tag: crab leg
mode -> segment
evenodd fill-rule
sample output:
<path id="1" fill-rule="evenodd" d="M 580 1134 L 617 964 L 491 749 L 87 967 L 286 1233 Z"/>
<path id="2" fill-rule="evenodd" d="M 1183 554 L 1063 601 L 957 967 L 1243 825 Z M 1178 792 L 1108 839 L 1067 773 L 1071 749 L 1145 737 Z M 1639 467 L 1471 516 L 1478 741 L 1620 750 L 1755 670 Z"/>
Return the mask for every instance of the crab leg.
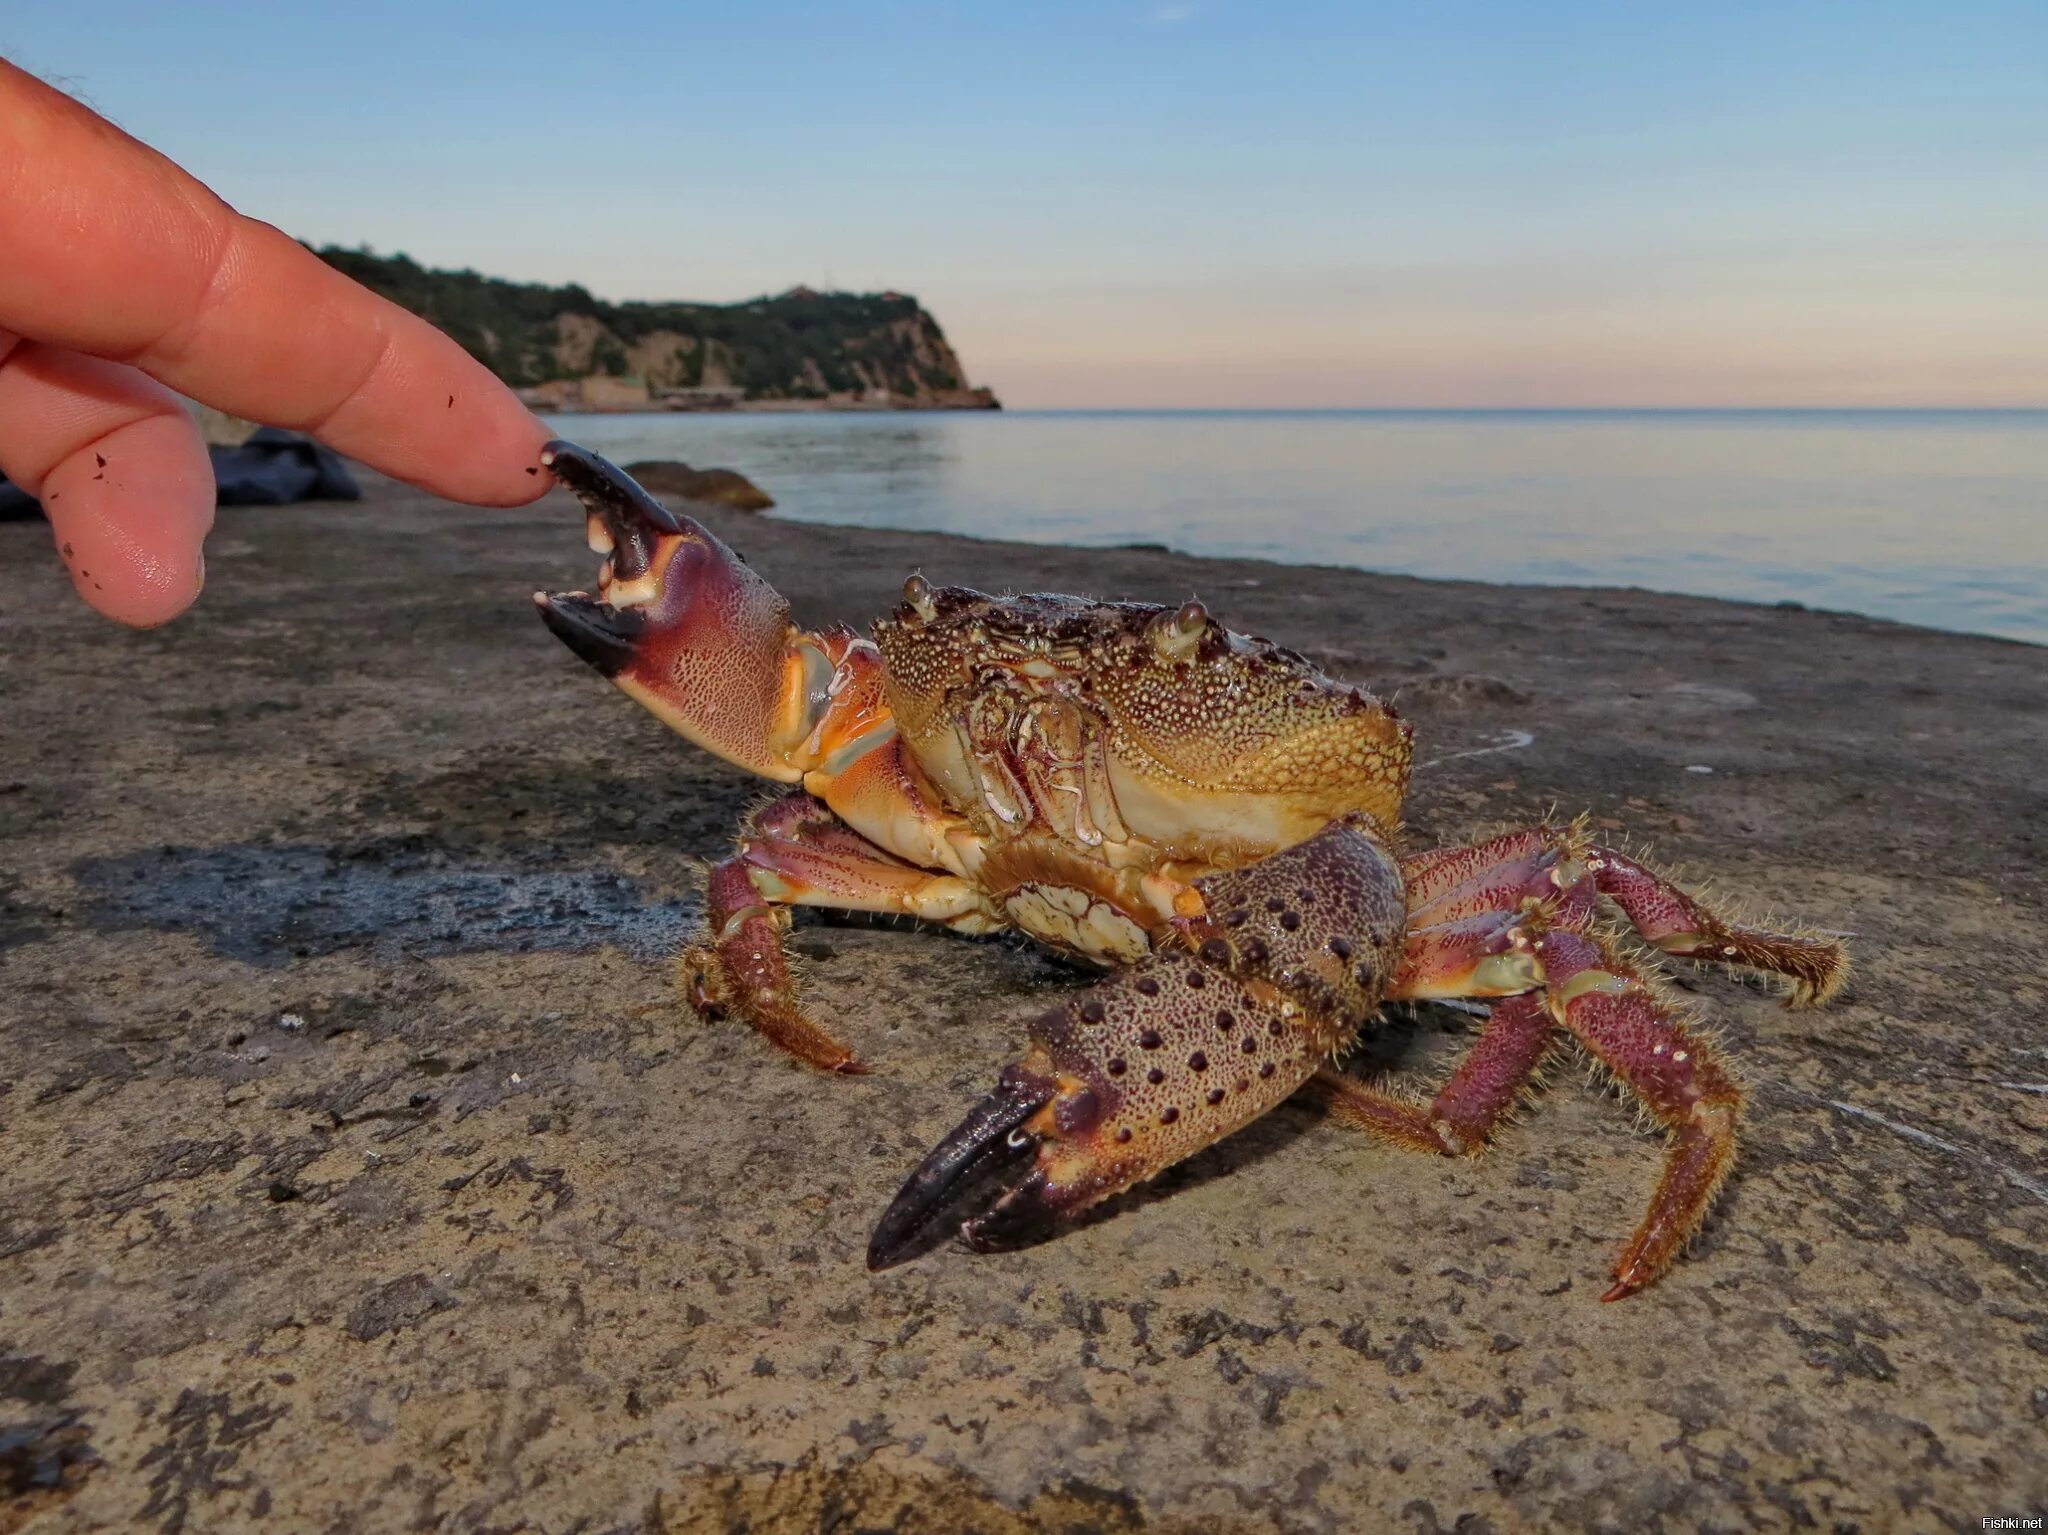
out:
<path id="1" fill-rule="evenodd" d="M 822 1069 L 855 1075 L 868 1069 L 855 1053 L 811 1020 L 800 1005 L 781 939 L 790 925 L 790 906 L 799 904 L 913 915 L 975 933 L 1001 926 L 976 892 L 956 876 L 933 873 L 896 859 L 835 819 L 826 805 L 799 791 L 749 816 L 737 853 L 714 867 L 708 885 L 705 933 L 683 953 L 683 979 L 692 1004 L 709 1019 L 735 1014 L 785 1052 Z"/>
<path id="2" fill-rule="evenodd" d="M 1614 1265 L 1615 1284 L 1601 1298 L 1617 1301 L 1646 1285 L 1669 1265 L 1703 1220 L 1732 1162 L 1743 1093 L 1728 1073 L 1717 1050 L 1689 1030 L 1630 967 L 1599 940 L 1584 934 L 1553 932 L 1536 944 L 1548 974 L 1547 997 L 1551 1013 L 1671 1132 L 1666 1165 L 1648 1211 Z"/>
<path id="3" fill-rule="evenodd" d="M 1240 1128 L 1284 1100 L 1371 1015 L 1398 952 L 1403 900 L 1395 861 L 1375 834 L 1340 821 L 1315 837 L 1249 867 L 1196 880 L 1206 913 L 1174 921 L 1167 947 L 1032 1021 L 1030 1048 L 961 1124 L 934 1148 L 884 1213 L 870 1245 L 869 1266 L 884 1268 L 914 1253 L 924 1232 L 946 1218 L 976 1247 L 1010 1246 L 1042 1236 L 1058 1221 L 1158 1172 Z"/>
<path id="4" fill-rule="evenodd" d="M 1838 987 L 1847 962 L 1839 943 L 1732 925 L 1642 864 L 1588 841 L 1577 827 L 1530 827 L 1475 846 L 1441 850 L 1404 860 L 1410 923 L 1389 998 L 1501 996 L 1467 1059 L 1428 1106 L 1325 1068 L 1316 1079 L 1334 1117 L 1395 1144 L 1429 1152 L 1478 1152 L 1536 1073 L 1562 1025 L 1672 1133 L 1666 1168 L 1648 1212 L 1615 1265 L 1610 1301 L 1632 1293 L 1662 1273 L 1703 1219 L 1732 1161 L 1742 1095 L 1719 1058 L 1593 930 L 1599 897 L 1611 898 L 1640 933 L 1660 950 L 1686 957 L 1727 960 L 1793 977 L 1795 1003 L 1823 1001 Z"/>
<path id="5" fill-rule="evenodd" d="M 1648 1211 L 1613 1268 L 1616 1282 L 1603 1299 L 1618 1300 L 1645 1286 L 1666 1268 L 1701 1223 L 1731 1165 L 1742 1096 L 1713 1046 L 1694 1035 L 1636 972 L 1596 935 L 1546 923 L 1538 911 L 1510 923 L 1520 943 L 1513 953 L 1534 968 L 1533 990 L 1496 1003 L 1478 1041 L 1445 1088 L 1426 1107 L 1324 1067 L 1316 1081 L 1335 1118 L 1394 1144 L 1427 1152 L 1474 1154 L 1480 1151 L 1538 1070 L 1561 1024 L 1672 1134 L 1665 1171 Z M 1473 969 L 1496 956 L 1480 956 Z"/>
<path id="6" fill-rule="evenodd" d="M 1536 1076 L 1556 1037 L 1556 1025 L 1539 993 L 1526 993 L 1496 1001 L 1472 1049 L 1431 1103 L 1418 1103 L 1362 1082 L 1328 1065 L 1314 1079 L 1334 1118 L 1407 1149 L 1454 1156 L 1479 1154 Z"/>
<path id="7" fill-rule="evenodd" d="M 1546 825 L 1517 830 L 1474 845 L 1436 849 L 1404 858 L 1402 865 L 1411 928 L 1434 926 L 1481 914 L 1513 910 L 1525 896 L 1558 888 L 1550 873 L 1561 860 L 1568 831 Z"/>
<path id="8" fill-rule="evenodd" d="M 1450 1155 L 1477 1155 L 1536 1075 L 1553 1041 L 1556 1025 L 1540 999 L 1545 970 L 1535 948 L 1540 934 L 1553 927 L 1583 928 L 1590 918 L 1595 893 L 1584 879 L 1561 893 L 1549 876 L 1548 843 L 1537 833 L 1518 833 L 1478 848 L 1457 849 L 1403 862 L 1404 874 L 1416 870 L 1421 878 L 1409 887 L 1409 923 L 1401 959 L 1387 993 L 1389 999 L 1499 997 L 1467 1057 L 1428 1104 L 1360 1081 L 1333 1065 L 1322 1069 L 1315 1080 L 1334 1118 L 1405 1148 Z"/>
<path id="9" fill-rule="evenodd" d="M 1849 968 L 1843 945 L 1830 939 L 1776 932 L 1731 922 L 1642 863 L 1587 839 L 1580 824 L 1563 827 L 1545 825 L 1518 830 L 1471 847 L 1436 850 L 1403 861 L 1410 911 L 1410 960 L 1407 968 L 1428 967 L 1428 945 L 1418 942 L 1422 935 L 1456 931 L 1455 925 L 1541 902 L 1548 907 L 1552 923 L 1582 929 L 1589 924 L 1596 895 L 1612 900 L 1642 937 L 1663 953 L 1704 961 L 1720 961 L 1784 976 L 1792 982 L 1788 1006 L 1818 1006 L 1833 997 Z M 1396 995 L 1484 995 L 1450 990 L 1404 993 L 1397 982 Z"/>
<path id="10" fill-rule="evenodd" d="M 1784 976 L 1792 983 L 1787 1006 L 1812 1007 L 1824 1004 L 1840 989 L 1849 968 L 1843 945 L 1833 940 L 1775 932 L 1727 922 L 1695 898 L 1636 861 L 1607 849 L 1595 849 L 1591 863 L 1599 891 L 1617 904 L 1645 939 L 1664 953 L 1701 960 L 1719 960 Z"/>

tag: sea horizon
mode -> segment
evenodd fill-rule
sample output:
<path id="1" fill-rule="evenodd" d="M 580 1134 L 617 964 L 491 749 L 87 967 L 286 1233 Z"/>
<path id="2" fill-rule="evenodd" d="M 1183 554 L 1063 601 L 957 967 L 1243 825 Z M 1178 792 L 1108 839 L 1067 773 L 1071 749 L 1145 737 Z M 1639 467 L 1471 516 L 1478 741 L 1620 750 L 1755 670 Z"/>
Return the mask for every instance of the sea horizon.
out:
<path id="1" fill-rule="evenodd" d="M 580 419 L 585 418 L 756 415 L 850 415 L 904 417 L 967 415 L 1038 416 L 1083 415 L 1161 416 L 1170 415 L 1221 416 L 1753 416 L 2048 416 L 2048 404 L 2017 406 L 1818 406 L 1796 405 L 1744 406 L 1662 406 L 1650 405 L 1540 406 L 1006 406 L 992 413 L 941 407 L 894 408 L 818 406 L 795 409 L 782 405 L 740 405 L 681 411 L 651 408 L 545 410 L 545 418 Z"/>
<path id="2" fill-rule="evenodd" d="M 2024 406 L 1633 406 L 1609 405 L 1585 406 L 1004 406 L 1001 415 L 1206 415 L 1223 416 L 1304 415 L 1359 416 L 1941 416 L 2048 416 L 2048 404 Z M 876 411 L 874 414 L 919 415 L 930 413 L 922 410 Z M 559 415 L 604 415 L 612 412 L 554 412 Z M 622 412 L 622 414 L 664 414 L 651 411 Z"/>

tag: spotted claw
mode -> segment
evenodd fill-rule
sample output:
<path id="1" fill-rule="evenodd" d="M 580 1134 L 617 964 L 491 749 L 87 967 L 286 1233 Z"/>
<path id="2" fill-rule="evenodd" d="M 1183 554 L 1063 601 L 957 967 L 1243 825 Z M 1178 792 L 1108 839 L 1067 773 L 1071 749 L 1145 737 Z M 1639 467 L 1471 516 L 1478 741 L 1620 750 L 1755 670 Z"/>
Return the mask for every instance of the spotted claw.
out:
<path id="1" fill-rule="evenodd" d="M 875 1230 L 867 1259 L 872 1270 L 915 1255 L 930 1232 L 951 1220 L 969 1245 L 982 1251 L 1027 1244 L 1106 1197 L 1152 1176 L 1264 1114 L 1301 1087 L 1372 1011 L 1399 955 L 1404 909 L 1399 867 L 1371 830 L 1341 822 L 1308 841 L 1249 867 L 1196 881 L 1206 913 L 1177 920 L 1154 954 L 1031 1021 L 1029 1049 L 967 1117 L 931 1151 L 898 1193 Z"/>

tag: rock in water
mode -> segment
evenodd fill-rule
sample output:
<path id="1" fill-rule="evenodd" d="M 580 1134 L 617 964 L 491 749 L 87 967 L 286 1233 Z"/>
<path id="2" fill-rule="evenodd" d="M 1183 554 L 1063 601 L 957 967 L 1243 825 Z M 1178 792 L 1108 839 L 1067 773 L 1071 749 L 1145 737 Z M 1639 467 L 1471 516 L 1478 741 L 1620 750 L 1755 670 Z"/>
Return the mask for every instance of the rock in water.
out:
<path id="1" fill-rule="evenodd" d="M 697 470 L 680 461 L 648 460 L 625 465 L 626 472 L 652 493 L 720 505 L 743 511 L 761 511 L 776 505 L 773 498 L 736 471 L 721 468 Z"/>

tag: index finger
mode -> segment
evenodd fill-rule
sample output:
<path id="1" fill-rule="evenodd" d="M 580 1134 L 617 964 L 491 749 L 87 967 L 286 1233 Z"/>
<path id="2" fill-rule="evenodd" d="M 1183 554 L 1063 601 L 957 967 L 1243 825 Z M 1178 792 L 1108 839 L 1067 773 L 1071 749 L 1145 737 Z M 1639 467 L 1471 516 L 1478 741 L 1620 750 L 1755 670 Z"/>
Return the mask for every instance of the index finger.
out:
<path id="1" fill-rule="evenodd" d="M 132 364 L 181 392 L 236 415 L 309 432 L 379 469 L 456 500 L 510 506 L 534 499 L 549 483 L 533 469 L 548 432 L 487 369 L 427 322 L 351 282 L 280 231 L 239 214 L 190 175 L 68 97 L 0 59 L 0 275 L 0 326 L 49 344 Z"/>

